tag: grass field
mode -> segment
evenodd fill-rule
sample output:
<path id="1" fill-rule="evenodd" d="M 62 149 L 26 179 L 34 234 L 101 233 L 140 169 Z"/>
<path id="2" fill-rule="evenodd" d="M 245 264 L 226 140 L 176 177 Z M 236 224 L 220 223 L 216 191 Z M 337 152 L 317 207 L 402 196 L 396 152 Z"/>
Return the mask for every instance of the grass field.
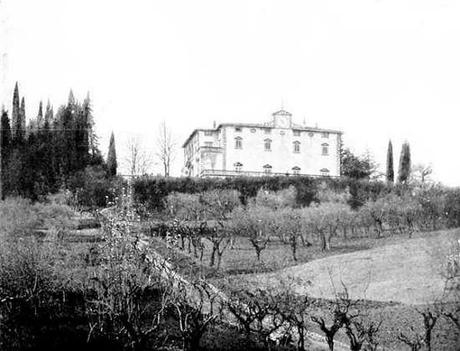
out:
<path id="1" fill-rule="evenodd" d="M 334 296 L 334 287 L 341 291 L 341 281 L 346 285 L 352 298 L 380 301 L 394 301 L 409 304 L 423 304 L 432 302 L 441 297 L 444 286 L 444 280 L 441 275 L 442 264 L 452 244 L 460 239 L 460 229 L 449 231 L 443 231 L 419 234 L 411 239 L 400 238 L 399 242 L 391 243 L 370 249 L 343 254 L 330 256 L 268 274 L 249 275 L 245 277 L 253 284 L 272 285 L 274 281 L 296 278 L 295 290 L 300 293 L 307 292 L 315 297 L 330 298 Z"/>

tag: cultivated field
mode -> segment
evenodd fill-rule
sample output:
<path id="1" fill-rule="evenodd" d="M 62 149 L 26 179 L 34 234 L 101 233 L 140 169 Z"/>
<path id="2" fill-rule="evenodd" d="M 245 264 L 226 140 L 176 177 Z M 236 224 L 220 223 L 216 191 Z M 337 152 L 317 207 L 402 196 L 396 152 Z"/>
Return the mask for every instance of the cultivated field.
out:
<path id="1" fill-rule="evenodd" d="M 323 298 L 331 298 L 335 297 L 334 286 L 340 291 L 342 282 L 346 285 L 352 298 L 378 301 L 397 302 L 408 304 L 425 304 L 439 300 L 442 295 L 444 286 L 444 279 L 441 274 L 443 263 L 442 259 L 448 255 L 449 250 L 456 241 L 460 239 L 460 229 L 456 230 L 422 233 L 411 239 L 399 238 L 398 242 L 394 242 L 371 249 L 342 254 L 333 255 L 271 273 L 245 276 L 251 283 L 259 285 L 273 285 L 273 280 L 296 280 L 295 292 L 304 293 Z"/>

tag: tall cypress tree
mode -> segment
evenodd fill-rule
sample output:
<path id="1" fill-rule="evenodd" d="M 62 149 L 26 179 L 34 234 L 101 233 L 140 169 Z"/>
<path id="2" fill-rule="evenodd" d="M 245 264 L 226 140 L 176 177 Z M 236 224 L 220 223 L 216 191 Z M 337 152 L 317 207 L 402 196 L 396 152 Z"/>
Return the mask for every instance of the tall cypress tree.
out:
<path id="1" fill-rule="evenodd" d="M 410 147 L 408 142 L 404 142 L 402 146 L 399 165 L 398 180 L 398 182 L 403 184 L 407 182 L 409 178 L 411 170 L 411 156 Z"/>
<path id="2" fill-rule="evenodd" d="M 11 124 L 13 143 L 15 147 L 17 140 L 17 134 L 19 129 L 20 123 L 20 100 L 19 96 L 18 83 L 16 82 L 13 95 L 12 110 L 12 122 Z"/>
<path id="3" fill-rule="evenodd" d="M 393 183 L 394 181 L 394 172 L 393 153 L 393 149 L 391 140 L 390 140 L 388 145 L 387 156 L 387 162 L 386 175 L 387 181 Z"/>
<path id="4" fill-rule="evenodd" d="M 17 128 L 16 134 L 17 138 L 17 142 L 19 145 L 23 145 L 25 141 L 26 123 L 25 103 L 25 99 L 26 98 L 22 97 L 20 106 L 19 113 Z"/>
<path id="5" fill-rule="evenodd" d="M 0 124 L 0 200 L 3 200 L 6 192 L 7 192 L 6 180 L 7 178 L 7 170 L 8 160 L 10 155 L 11 139 L 11 135 L 10 122 L 8 117 L 8 113 L 2 108 Z"/>
<path id="6" fill-rule="evenodd" d="M 107 164 L 108 172 L 110 176 L 115 176 L 117 173 L 117 162 L 116 153 L 115 142 L 114 133 L 112 132 L 111 134 L 109 147 L 107 159 Z"/>
<path id="7" fill-rule="evenodd" d="M 47 189 L 50 191 L 56 190 L 56 185 L 57 165 L 55 157 L 55 152 L 54 141 L 56 140 L 53 135 L 53 120 L 54 118 L 53 109 L 48 101 L 45 111 L 43 127 L 41 133 L 41 146 L 43 150 L 43 155 L 44 163 L 46 166 L 44 170 L 45 177 Z"/>
<path id="8" fill-rule="evenodd" d="M 39 106 L 39 108 L 37 116 L 37 128 L 39 129 L 43 128 L 43 122 L 44 124 L 43 115 L 43 106 L 42 101 L 40 101 Z"/>

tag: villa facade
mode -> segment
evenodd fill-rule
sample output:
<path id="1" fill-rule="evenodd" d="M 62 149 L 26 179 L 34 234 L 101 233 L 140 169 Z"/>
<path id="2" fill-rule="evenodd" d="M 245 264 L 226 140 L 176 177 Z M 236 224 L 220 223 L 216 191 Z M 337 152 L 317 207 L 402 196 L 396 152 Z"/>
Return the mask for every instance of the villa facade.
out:
<path id="1" fill-rule="evenodd" d="M 183 144 L 184 152 L 184 175 L 194 177 L 219 177 L 244 175 L 248 176 L 279 175 L 340 176 L 340 149 L 342 132 L 337 130 L 314 128 L 292 123 L 292 115 L 283 109 L 272 114 L 272 120 L 262 124 L 240 123 L 223 123 L 211 129 L 195 129 Z"/>

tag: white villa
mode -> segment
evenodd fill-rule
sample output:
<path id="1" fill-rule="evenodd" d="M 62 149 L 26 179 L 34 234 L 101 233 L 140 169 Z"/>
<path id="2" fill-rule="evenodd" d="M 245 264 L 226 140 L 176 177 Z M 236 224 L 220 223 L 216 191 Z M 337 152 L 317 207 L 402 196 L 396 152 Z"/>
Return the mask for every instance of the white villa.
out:
<path id="1" fill-rule="evenodd" d="M 240 123 L 222 123 L 212 129 L 195 129 L 183 144 L 184 152 L 184 175 L 195 177 L 207 177 L 212 176 L 219 177 L 245 175 L 255 176 L 268 175 L 299 175 L 322 176 L 340 176 L 340 148 L 342 131 L 316 128 L 293 124 L 292 119 L 292 114 L 282 109 L 274 113 L 270 122 L 262 124 Z"/>

